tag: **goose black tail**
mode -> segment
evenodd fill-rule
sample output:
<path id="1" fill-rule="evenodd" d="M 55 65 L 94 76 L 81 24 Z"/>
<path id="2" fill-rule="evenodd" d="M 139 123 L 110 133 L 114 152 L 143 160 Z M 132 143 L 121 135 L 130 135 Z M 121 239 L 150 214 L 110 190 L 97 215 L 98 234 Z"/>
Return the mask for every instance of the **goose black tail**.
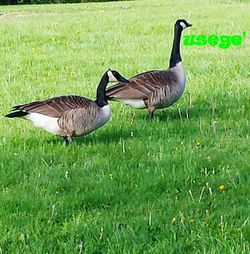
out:
<path id="1" fill-rule="evenodd" d="M 29 113 L 22 111 L 15 111 L 13 112 L 8 113 L 10 114 L 5 115 L 5 117 L 12 118 L 17 117 L 21 117 L 26 115 Z"/>

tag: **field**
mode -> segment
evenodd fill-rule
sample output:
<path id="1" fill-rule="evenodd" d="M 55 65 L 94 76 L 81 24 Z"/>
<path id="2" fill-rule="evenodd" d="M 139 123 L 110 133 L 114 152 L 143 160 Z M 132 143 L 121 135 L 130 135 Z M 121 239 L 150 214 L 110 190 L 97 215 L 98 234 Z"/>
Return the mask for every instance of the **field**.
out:
<path id="1" fill-rule="evenodd" d="M 249 57 L 250 53 L 249 38 L 249 12 L 250 4 L 245 1 L 183 1 L 137 1 L 62 5 L 26 6 L 0 6 L 0 54 L 1 58 L 0 73 L 0 133 L 0 253 L 139 253 L 249 253 L 250 231 L 249 217 L 250 211 L 249 143 L 250 114 Z M 246 31 L 246 36 L 241 46 L 224 49 L 208 46 L 180 46 L 187 76 L 187 88 L 182 98 L 172 107 L 155 113 L 154 122 L 145 121 L 146 111 L 133 109 L 111 101 L 113 117 L 104 127 L 85 137 L 77 138 L 72 146 L 64 147 L 61 139 L 32 126 L 29 122 L 19 119 L 8 119 L 4 117 L 11 107 L 18 104 L 60 95 L 78 94 L 94 99 L 96 87 L 102 74 L 110 67 L 119 71 L 127 78 L 146 70 L 167 68 L 172 44 L 174 21 L 179 18 L 184 18 L 194 25 L 183 32 L 187 35 L 241 35 Z"/>

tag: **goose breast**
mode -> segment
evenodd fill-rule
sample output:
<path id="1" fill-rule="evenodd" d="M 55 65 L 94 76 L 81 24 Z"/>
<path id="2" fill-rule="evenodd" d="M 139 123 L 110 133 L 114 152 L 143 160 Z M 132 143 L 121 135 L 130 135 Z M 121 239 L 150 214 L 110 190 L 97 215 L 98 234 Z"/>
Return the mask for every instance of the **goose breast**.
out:
<path id="1" fill-rule="evenodd" d="M 88 109 L 82 108 L 73 109 L 63 113 L 61 117 L 59 118 L 58 123 L 61 129 L 68 135 L 78 136 L 87 134 L 95 130 L 104 124 L 110 119 L 111 115 L 111 111 L 109 105 L 107 105 L 101 108 L 94 102 L 93 102 L 89 105 Z"/>

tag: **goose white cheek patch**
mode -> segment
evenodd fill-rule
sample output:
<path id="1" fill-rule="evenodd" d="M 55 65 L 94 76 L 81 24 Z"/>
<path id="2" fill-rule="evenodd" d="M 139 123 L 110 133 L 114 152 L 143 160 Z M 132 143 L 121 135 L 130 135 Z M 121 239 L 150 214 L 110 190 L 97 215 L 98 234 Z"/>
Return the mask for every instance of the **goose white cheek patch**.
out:
<path id="1" fill-rule="evenodd" d="M 109 81 L 117 82 L 117 79 L 116 79 L 111 71 L 108 71 Z"/>
<path id="2" fill-rule="evenodd" d="M 180 24 L 183 28 L 184 29 L 187 27 L 184 22 L 180 22 Z"/>

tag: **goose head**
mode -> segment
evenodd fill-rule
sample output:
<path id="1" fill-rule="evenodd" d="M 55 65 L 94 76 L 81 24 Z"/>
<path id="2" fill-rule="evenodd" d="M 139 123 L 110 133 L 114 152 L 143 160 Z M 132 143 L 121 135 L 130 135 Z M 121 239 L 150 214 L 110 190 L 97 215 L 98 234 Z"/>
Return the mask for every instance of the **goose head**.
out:
<path id="1" fill-rule="evenodd" d="M 189 23 L 184 19 L 181 19 L 177 20 L 175 24 L 175 28 L 180 28 L 182 30 L 187 29 L 185 28 L 189 27 L 193 25 Z"/>
<path id="2" fill-rule="evenodd" d="M 96 101 L 95 101 L 98 105 L 98 106 L 102 107 L 106 105 L 108 105 L 108 98 L 105 93 L 106 88 L 108 83 L 111 82 L 124 82 L 126 83 L 130 81 L 125 78 L 118 72 L 114 70 L 108 69 L 104 74 L 102 77 L 98 86 L 97 89 Z"/>
<path id="3" fill-rule="evenodd" d="M 129 80 L 128 80 L 121 75 L 118 71 L 109 69 L 107 72 L 107 74 L 109 82 L 129 82 Z"/>

